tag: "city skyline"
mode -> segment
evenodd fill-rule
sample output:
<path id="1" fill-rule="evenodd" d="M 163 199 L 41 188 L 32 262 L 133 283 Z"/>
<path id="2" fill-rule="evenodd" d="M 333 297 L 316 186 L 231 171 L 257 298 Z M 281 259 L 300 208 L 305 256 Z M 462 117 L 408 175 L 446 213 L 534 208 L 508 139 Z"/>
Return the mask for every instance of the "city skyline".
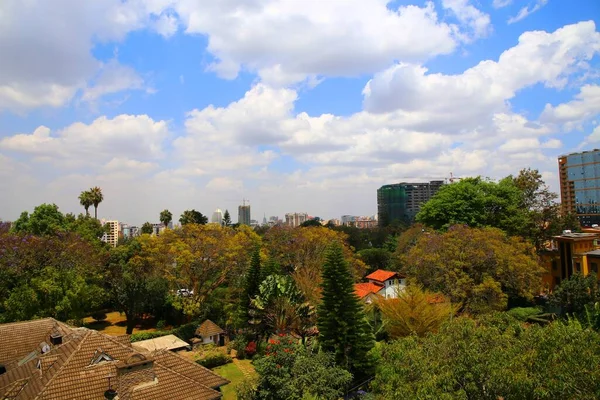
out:
<path id="1" fill-rule="evenodd" d="M 539 169 L 552 191 L 559 193 L 557 156 L 600 147 L 600 86 L 598 80 L 600 53 L 600 2 L 591 0 L 557 1 L 492 0 L 484 2 L 464 0 L 437 0 L 433 2 L 362 0 L 299 3 L 287 0 L 214 2 L 192 2 L 188 0 L 18 1 L 0 1 L 0 50 L 0 217 L 11 221 L 42 203 L 56 203 L 63 212 L 83 212 L 76 197 L 88 187 L 101 186 L 105 198 L 98 210 L 98 217 L 139 225 L 148 220 L 156 222 L 161 209 L 170 209 L 176 222 L 183 210 L 197 209 L 210 219 L 214 209 L 228 210 L 234 222 L 243 199 L 250 199 L 253 219 L 302 211 L 326 219 L 347 215 L 373 215 L 377 213 L 377 189 L 383 185 L 480 175 L 498 179 L 528 167 Z"/>

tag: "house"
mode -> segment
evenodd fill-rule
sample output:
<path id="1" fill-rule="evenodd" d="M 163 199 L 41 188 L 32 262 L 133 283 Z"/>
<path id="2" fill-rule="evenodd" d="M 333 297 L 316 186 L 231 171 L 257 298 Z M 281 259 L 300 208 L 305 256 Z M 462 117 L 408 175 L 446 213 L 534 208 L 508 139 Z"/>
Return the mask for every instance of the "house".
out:
<path id="1" fill-rule="evenodd" d="M 365 279 L 369 282 L 359 283 L 355 284 L 355 292 L 359 298 L 368 304 L 372 303 L 378 296 L 385 298 L 397 298 L 398 292 L 402 290 L 406 284 L 406 280 L 404 276 L 396 272 L 383 270 L 376 270 L 376 271 L 366 276 Z"/>
<path id="2" fill-rule="evenodd" d="M 214 344 L 218 346 L 223 346 L 225 339 L 224 330 L 222 329 L 212 321 L 207 319 L 196 329 L 195 335 L 201 339 L 201 344 Z"/>
<path id="3" fill-rule="evenodd" d="M 592 274 L 600 281 L 599 269 L 600 263 L 600 233 L 591 231 L 581 233 L 577 233 L 569 231 L 565 231 L 560 235 L 554 236 L 547 246 L 542 252 L 541 259 L 546 271 L 542 279 L 545 290 L 551 291 L 564 280 L 569 279 L 574 273 L 580 273 L 585 276 Z"/>
<path id="4" fill-rule="evenodd" d="M 163 350 L 140 352 L 132 347 L 127 336 L 112 337 L 86 328 L 74 328 L 50 318 L 0 325 L 0 399 L 80 400 L 115 399 L 125 400 L 220 399 L 219 387 L 230 382 L 205 368 L 171 351 Z"/>
<path id="5" fill-rule="evenodd" d="M 142 352 L 154 351 L 159 350 L 165 350 L 174 351 L 181 350 L 189 348 L 189 344 L 176 336 L 171 334 L 163 336 L 136 342 L 132 343 L 132 347 L 136 350 Z"/>

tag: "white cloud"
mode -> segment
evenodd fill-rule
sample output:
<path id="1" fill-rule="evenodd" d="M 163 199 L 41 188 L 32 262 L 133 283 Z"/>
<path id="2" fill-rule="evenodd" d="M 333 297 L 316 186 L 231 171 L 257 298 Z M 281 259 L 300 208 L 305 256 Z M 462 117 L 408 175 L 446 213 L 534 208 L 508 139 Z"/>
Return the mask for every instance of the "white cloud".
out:
<path id="1" fill-rule="evenodd" d="M 512 0 L 493 0 L 493 7 L 496 8 L 496 9 L 505 7 L 511 4 L 512 2 Z"/>
<path id="2" fill-rule="evenodd" d="M 17 134 L 0 140 L 0 149 L 32 155 L 38 159 L 56 163 L 67 166 L 90 165 L 96 166 L 104 160 L 108 161 L 120 157 L 142 159 L 160 159 L 163 155 L 163 142 L 169 134 L 167 121 L 156 121 L 145 115 L 120 115 L 112 119 L 101 117 L 89 124 L 75 123 L 63 129 L 53 132 L 48 127 L 42 126 L 36 128 L 32 134 Z"/>
<path id="3" fill-rule="evenodd" d="M 560 104 L 555 107 L 547 103 L 541 115 L 540 120 L 544 122 L 560 124 L 568 131 L 577 128 L 581 128 L 582 123 L 591 119 L 600 114 L 600 86 L 587 84 L 581 87 L 579 92 L 572 101 Z"/>
<path id="4" fill-rule="evenodd" d="M 489 15 L 480 11 L 472 5 L 469 4 L 469 0 L 442 0 L 442 4 L 444 8 L 451 10 L 462 25 L 466 26 L 472 30 L 472 32 L 468 40 L 484 37 L 488 35 L 491 30 L 491 24 Z"/>
<path id="5" fill-rule="evenodd" d="M 93 102 L 97 100 L 101 97 L 108 94 L 117 93 L 126 90 L 139 90 L 144 88 L 144 81 L 136 72 L 133 68 L 121 65 L 115 60 L 111 60 L 100 68 L 97 76 L 88 86 L 83 92 L 81 99 L 84 101 Z"/>
<path id="6" fill-rule="evenodd" d="M 530 6 L 526 6 L 520 9 L 518 13 L 514 16 L 508 19 L 507 23 L 512 24 L 521 20 L 538 11 L 547 4 L 548 0 L 536 0 L 535 4 L 530 8 Z"/>
<path id="7" fill-rule="evenodd" d="M 396 59 L 422 61 L 440 54 L 448 54 L 456 48 L 460 29 L 456 26 L 440 21 L 431 2 L 422 7 L 414 6 L 402 6 L 395 10 L 388 9 L 386 0 L 309 1 L 301 3 L 294 0 L 244 1 L 233 0 L 225 2 L 185 0 L 179 0 L 174 6 L 188 34 L 204 34 L 208 36 L 208 50 L 218 60 L 211 68 L 224 78 L 233 79 L 242 68 L 258 73 L 263 81 L 270 84 L 288 84 L 316 76 L 353 76 L 377 71 Z"/>

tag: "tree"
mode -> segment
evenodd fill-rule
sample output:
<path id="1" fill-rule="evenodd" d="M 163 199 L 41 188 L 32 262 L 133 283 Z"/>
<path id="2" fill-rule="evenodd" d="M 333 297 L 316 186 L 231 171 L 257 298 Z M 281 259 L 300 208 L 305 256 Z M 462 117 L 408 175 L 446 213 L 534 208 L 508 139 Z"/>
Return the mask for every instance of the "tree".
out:
<path id="1" fill-rule="evenodd" d="M 152 234 L 154 231 L 153 224 L 149 222 L 145 222 L 142 226 L 141 229 L 141 233 L 144 234 Z"/>
<path id="2" fill-rule="evenodd" d="M 376 302 L 376 306 L 381 310 L 384 321 L 384 326 L 391 338 L 397 338 L 412 335 L 423 336 L 430 332 L 437 332 L 441 325 L 451 317 L 456 312 L 456 308 L 443 296 L 423 290 L 417 285 L 409 285 L 404 290 L 399 293 L 397 298 L 391 299 L 381 299 Z"/>
<path id="3" fill-rule="evenodd" d="M 231 219 L 229 211 L 226 209 L 222 220 L 223 226 L 225 226 L 227 227 L 231 225 Z"/>
<path id="4" fill-rule="evenodd" d="M 380 248 L 372 248 L 370 249 L 364 249 L 357 252 L 358 257 L 368 266 L 367 273 L 373 272 L 379 269 L 389 269 L 391 261 L 392 255 L 388 250 Z"/>
<path id="5" fill-rule="evenodd" d="M 257 358 L 253 363 L 258 374 L 258 380 L 255 388 L 250 389 L 247 393 L 238 393 L 238 398 L 274 400 L 283 399 L 298 400 L 311 398 L 309 396 L 325 400 L 336 400 L 342 397 L 344 389 L 352 380 L 353 375 L 336 365 L 333 355 L 323 352 L 318 352 L 313 349 L 298 345 L 297 341 L 289 336 L 281 336 L 269 341 L 265 355 Z"/>
<path id="6" fill-rule="evenodd" d="M 76 217 L 71 213 L 65 215 L 66 228 L 68 231 L 75 232 L 83 238 L 97 246 L 105 247 L 105 243 L 100 240 L 106 231 L 107 227 L 102 225 L 98 220 L 86 215 L 80 214 Z"/>
<path id="7" fill-rule="evenodd" d="M 313 218 L 315 219 L 310 219 L 304 222 L 299 226 L 303 227 L 321 227 L 323 226 L 318 218 Z"/>
<path id="8" fill-rule="evenodd" d="M 84 207 L 86 216 L 89 216 L 89 207 L 93 205 L 93 200 L 91 192 L 87 191 L 82 191 L 79 197 L 80 204 Z"/>
<path id="9" fill-rule="evenodd" d="M 552 293 L 549 299 L 549 303 L 554 306 L 560 307 L 562 313 L 568 315 L 581 315 L 585 310 L 586 306 L 591 306 L 600 300 L 596 278 L 593 274 L 586 277 L 578 273 L 573 275 L 569 279 L 562 282 Z"/>
<path id="10" fill-rule="evenodd" d="M 593 330 L 583 329 L 579 323 L 554 322 L 543 326 L 535 325 L 527 326 L 517 322 L 511 322 L 496 325 L 461 317 L 445 324 L 439 332 L 421 338 L 410 336 L 380 346 L 382 355 L 372 387 L 377 397 L 393 400 L 398 399 L 538 399 L 542 400 L 559 399 L 595 399 L 600 390 L 600 336 Z"/>
<path id="11" fill-rule="evenodd" d="M 201 213 L 193 209 L 184 211 L 179 220 L 182 225 L 193 223 L 203 225 L 207 224 L 208 218 Z"/>
<path id="12" fill-rule="evenodd" d="M 99 204 L 104 200 L 103 195 L 101 188 L 97 187 L 94 187 L 89 190 L 91 200 L 95 210 L 95 216 L 94 216 L 97 220 L 97 209 Z"/>
<path id="13" fill-rule="evenodd" d="M 160 220 L 164 225 L 166 229 L 172 220 L 172 214 L 169 210 L 165 209 L 166 210 L 161 211 L 160 216 Z"/>
<path id="14" fill-rule="evenodd" d="M 530 300 L 539 293 L 543 268 L 539 265 L 535 250 L 529 242 L 517 237 L 512 237 L 495 228 L 485 228 L 479 229 L 462 226 L 454 226 L 444 233 L 428 232 L 421 235 L 403 258 L 401 271 L 428 290 L 442 293 L 448 296 L 453 303 L 462 305 L 463 309 L 471 312 L 478 313 L 505 309 L 508 298 L 517 299 L 524 298 Z"/>
<path id="15" fill-rule="evenodd" d="M 333 352 L 337 363 L 360 377 L 368 376 L 371 372 L 372 364 L 367 354 L 374 345 L 374 339 L 366 319 L 362 305 L 354 290 L 354 281 L 347 262 L 344 260 L 343 249 L 339 244 L 333 244 L 328 250 L 323 268 L 322 285 L 322 301 L 318 308 L 318 315 L 319 343 L 324 351 Z"/>
<path id="16" fill-rule="evenodd" d="M 416 215 L 416 220 L 435 229 L 447 229 L 451 226 L 459 224 L 474 227 L 495 227 L 503 230 L 512 235 L 521 235 L 528 222 L 528 211 L 523 205 L 523 193 L 516 185 L 514 179 L 510 176 L 497 182 L 486 180 L 480 177 L 463 179 L 459 182 L 442 186 L 435 196 L 422 206 L 420 212 Z"/>
<path id="17" fill-rule="evenodd" d="M 245 285 L 244 290 L 244 295 L 241 300 L 242 310 L 245 311 L 247 317 L 248 306 L 250 305 L 250 301 L 259 293 L 259 288 L 262 281 L 261 276 L 260 248 L 256 247 L 253 252 L 251 260 L 250 267 L 246 275 Z"/>
<path id="18" fill-rule="evenodd" d="M 24 211 L 13 225 L 13 231 L 19 233 L 26 233 L 39 236 L 48 235 L 54 235 L 60 232 L 65 232 L 67 229 L 64 215 L 60 212 L 58 206 L 54 204 L 43 204 L 36 207 L 31 215 Z"/>

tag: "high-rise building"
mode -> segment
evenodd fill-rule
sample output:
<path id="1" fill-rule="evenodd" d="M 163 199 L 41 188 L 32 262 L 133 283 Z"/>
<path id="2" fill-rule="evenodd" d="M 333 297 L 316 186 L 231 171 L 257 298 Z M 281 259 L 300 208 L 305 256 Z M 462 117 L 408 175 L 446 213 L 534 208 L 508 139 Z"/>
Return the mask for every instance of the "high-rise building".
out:
<path id="1" fill-rule="evenodd" d="M 590 226 L 594 224 L 600 224 L 600 150 L 594 148 L 594 150 L 560 156 L 558 159 L 560 184 L 561 206 L 563 214 L 573 213 L 577 216 L 581 225 L 586 226 Z"/>
<path id="2" fill-rule="evenodd" d="M 398 221 L 408 223 L 412 222 L 423 204 L 433 197 L 444 183 L 442 180 L 437 180 L 426 183 L 402 183 L 385 185 L 378 189 L 377 193 L 378 215 L 379 226 L 384 226 L 388 225 L 394 221 Z"/>
<path id="3" fill-rule="evenodd" d="M 217 208 L 213 213 L 211 219 L 211 223 L 216 223 L 220 225 L 222 225 L 223 217 L 223 213 L 221 209 Z"/>
<path id="4" fill-rule="evenodd" d="M 112 247 L 116 247 L 119 239 L 119 235 L 120 231 L 119 226 L 119 222 L 115 220 L 111 220 L 107 221 L 101 221 L 102 225 L 106 227 L 106 231 L 103 235 L 101 240 L 107 243 Z"/>
<path id="5" fill-rule="evenodd" d="M 251 214 L 250 205 L 247 205 L 243 204 L 245 205 L 240 205 L 238 208 L 238 223 L 241 225 L 250 225 L 251 219 Z"/>
<path id="6" fill-rule="evenodd" d="M 308 220 L 308 214 L 306 213 L 289 213 L 285 214 L 286 224 L 287 225 L 293 227 L 297 227 L 301 225 L 304 222 Z"/>

